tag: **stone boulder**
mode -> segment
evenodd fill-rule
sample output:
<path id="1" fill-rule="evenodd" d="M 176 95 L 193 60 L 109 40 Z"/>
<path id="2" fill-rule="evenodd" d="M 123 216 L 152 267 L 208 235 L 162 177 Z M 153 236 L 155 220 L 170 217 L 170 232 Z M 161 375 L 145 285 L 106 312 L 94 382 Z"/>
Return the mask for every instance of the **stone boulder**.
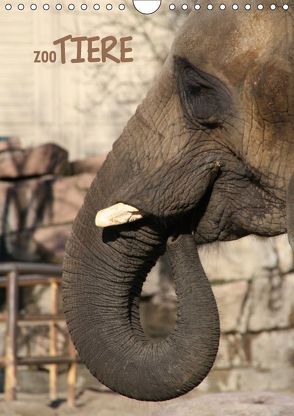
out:
<path id="1" fill-rule="evenodd" d="M 248 280 L 258 277 L 269 277 L 272 269 L 278 266 L 278 261 L 277 250 L 273 244 L 274 239 L 265 239 L 254 236 L 248 236 L 235 241 L 223 242 L 207 245 L 200 248 L 200 257 L 204 269 L 211 281 L 216 282 L 230 281 L 243 279 Z"/>
<path id="2" fill-rule="evenodd" d="M 92 174 L 86 174 L 64 177 L 59 177 L 50 175 L 14 182 L 6 181 L 0 181 L 0 214 L 1 218 L 0 237 L 0 258 L 7 258 L 22 261 L 61 261 L 64 253 L 65 243 L 70 231 L 71 224 L 83 202 L 85 194 L 93 178 Z"/>
<path id="3" fill-rule="evenodd" d="M 24 150 L 20 148 L 11 147 L 7 147 L 7 149 L 0 152 L 0 179 L 13 179 L 38 176 L 49 174 L 56 175 L 61 175 L 65 174 L 69 171 L 68 152 L 56 144 L 48 143 L 47 144 L 41 145 L 35 148 L 31 148 Z M 10 146 L 7 143 L 6 146 Z"/>
<path id="4" fill-rule="evenodd" d="M 20 149 L 21 147 L 20 141 L 19 138 L 15 137 L 6 137 L 0 136 L 0 153 L 10 150 Z"/>

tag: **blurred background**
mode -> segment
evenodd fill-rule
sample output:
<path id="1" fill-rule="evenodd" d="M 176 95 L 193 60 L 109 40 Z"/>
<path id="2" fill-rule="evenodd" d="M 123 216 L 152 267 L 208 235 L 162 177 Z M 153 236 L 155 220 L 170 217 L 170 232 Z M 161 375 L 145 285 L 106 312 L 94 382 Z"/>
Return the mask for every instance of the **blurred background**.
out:
<path id="1" fill-rule="evenodd" d="M 165 59 L 177 28 L 188 14 L 178 8 L 172 12 L 166 7 L 152 16 L 142 16 L 130 7 L 123 11 L 105 12 L 106 2 L 100 2 L 102 12 L 37 11 L 14 11 L 0 15 L 0 211 L 0 265 L 8 262 L 20 262 L 61 264 L 66 240 L 69 234 L 72 222 L 83 200 L 86 191 L 112 145 L 144 96 Z M 222 334 L 219 352 L 214 368 L 197 390 L 200 392 L 265 391 L 294 392 L 294 261 L 286 235 L 277 238 L 265 240 L 252 237 L 202 248 L 200 254 L 203 265 L 211 281 L 220 311 Z M 55 50 L 51 42 L 67 34 L 89 36 L 132 36 L 134 62 L 122 64 L 33 64 L 33 50 Z M 176 300 L 168 264 L 163 257 L 150 274 L 144 286 L 141 305 L 141 318 L 146 331 L 153 337 L 163 336 L 175 323 Z M 18 325 L 17 330 L 17 357 L 49 356 L 51 352 L 48 325 L 37 322 L 33 325 Z M 50 365 L 34 363 L 17 367 L 17 394 L 47 395 L 50 375 Z M 36 284 L 20 288 L 17 315 L 30 314 L 49 314 L 52 310 L 52 291 L 50 285 Z M 83 366 L 79 365 L 77 370 L 76 395 L 95 390 L 104 398 L 107 390 L 95 380 Z M 0 307 L 2 312 L 0 326 L 0 355 L 5 356 L 7 344 L 7 291 L 3 282 L 0 292 Z M 68 338 L 65 323 L 60 319 L 54 323 L 57 355 L 68 355 Z M 68 365 L 64 363 L 57 368 L 58 397 L 64 397 L 66 389 Z M 4 390 L 5 368 L 1 368 L 0 389 Z M 59 292 L 58 296 L 58 314 L 63 310 Z M 7 278 L 5 273 L 0 272 L 1 278 Z"/>

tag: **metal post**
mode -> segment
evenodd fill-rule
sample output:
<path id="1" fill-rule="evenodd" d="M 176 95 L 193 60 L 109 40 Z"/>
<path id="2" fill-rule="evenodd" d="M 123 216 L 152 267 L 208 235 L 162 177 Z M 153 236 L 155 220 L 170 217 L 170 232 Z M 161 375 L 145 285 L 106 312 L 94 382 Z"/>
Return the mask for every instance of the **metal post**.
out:
<path id="1" fill-rule="evenodd" d="M 68 390 L 68 404 L 70 407 L 74 407 L 75 405 L 76 386 L 77 370 L 77 364 L 74 360 L 69 366 L 68 374 L 67 378 Z M 69 354 L 71 358 L 75 359 L 76 357 L 76 350 L 70 338 L 69 341 Z"/>
<path id="2" fill-rule="evenodd" d="M 6 361 L 5 378 L 5 399 L 10 401 L 16 399 L 16 387 L 17 383 L 16 374 L 17 361 L 16 348 L 16 333 L 17 323 L 18 305 L 18 301 L 17 272 L 14 270 L 8 274 L 7 307 L 7 315 L 8 313 L 7 322 L 6 351 L 5 357 Z"/>
<path id="3" fill-rule="evenodd" d="M 58 283 L 53 279 L 50 285 L 51 291 L 51 312 L 53 316 L 50 322 L 50 356 L 57 356 L 57 323 L 54 317 L 58 314 Z M 57 364 L 51 364 L 49 371 L 49 388 L 50 398 L 52 401 L 57 399 L 57 388 L 58 368 Z"/>

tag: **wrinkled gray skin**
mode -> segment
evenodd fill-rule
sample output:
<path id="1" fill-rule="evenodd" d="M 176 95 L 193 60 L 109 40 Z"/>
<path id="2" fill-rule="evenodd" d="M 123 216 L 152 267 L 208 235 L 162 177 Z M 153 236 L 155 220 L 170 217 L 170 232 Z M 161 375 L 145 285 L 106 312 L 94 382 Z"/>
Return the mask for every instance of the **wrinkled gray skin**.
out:
<path id="1" fill-rule="evenodd" d="M 294 118 L 293 23 L 290 12 L 276 11 L 226 12 L 226 17 L 215 9 L 213 13 L 205 11 L 190 16 L 176 38 L 167 60 L 150 91 L 128 123 L 93 183 L 74 223 L 66 251 L 63 280 L 64 310 L 71 335 L 81 358 L 93 374 L 110 388 L 127 396 L 143 400 L 165 400 L 181 395 L 200 383 L 210 370 L 217 352 L 219 336 L 218 312 L 211 290 L 198 258 L 197 246 L 216 241 L 233 240 L 252 233 L 261 236 L 274 236 L 289 231 L 289 238 L 293 244 L 294 224 L 294 179 L 290 180 L 293 172 L 294 156 L 293 122 Z M 138 309 L 140 291 L 147 272 L 166 249 L 172 264 L 178 300 L 177 327 L 163 340 L 148 339 L 141 328 Z M 101 229 L 94 225 L 96 212 L 119 202 L 138 208 L 143 215 L 143 219 L 127 224 Z"/>

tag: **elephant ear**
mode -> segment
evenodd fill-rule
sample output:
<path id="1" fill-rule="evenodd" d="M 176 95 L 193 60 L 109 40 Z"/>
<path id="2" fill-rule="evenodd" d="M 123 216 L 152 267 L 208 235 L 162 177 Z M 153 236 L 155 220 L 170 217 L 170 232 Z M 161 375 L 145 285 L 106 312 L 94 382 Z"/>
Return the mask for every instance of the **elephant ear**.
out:
<path id="1" fill-rule="evenodd" d="M 294 172 L 291 177 L 288 185 L 287 194 L 287 204 L 286 208 L 287 216 L 287 229 L 289 242 L 291 246 L 293 251 L 294 251 Z"/>

